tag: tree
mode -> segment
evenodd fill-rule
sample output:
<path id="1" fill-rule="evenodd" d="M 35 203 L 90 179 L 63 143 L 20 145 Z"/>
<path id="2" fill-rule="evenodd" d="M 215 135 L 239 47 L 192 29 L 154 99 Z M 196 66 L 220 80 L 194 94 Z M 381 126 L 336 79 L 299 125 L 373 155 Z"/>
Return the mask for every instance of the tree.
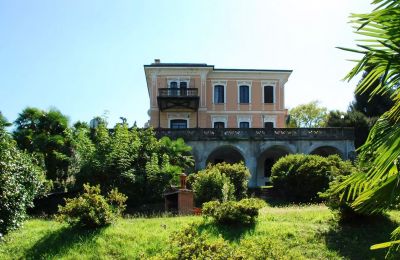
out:
<path id="1" fill-rule="evenodd" d="M 368 136 L 371 125 L 371 120 L 362 113 L 358 111 L 354 110 L 350 110 L 346 112 L 342 112 L 337 110 L 335 111 L 330 111 L 327 117 L 326 124 L 327 127 L 354 127 L 355 138 L 354 142 L 356 148 L 358 148 L 365 143 Z"/>
<path id="2" fill-rule="evenodd" d="M 69 168 L 72 151 L 71 140 L 67 139 L 68 122 L 68 118 L 59 111 L 55 109 L 51 109 L 48 111 L 44 111 L 37 108 L 27 107 L 29 108 L 24 109 L 15 122 L 16 128 L 13 134 L 19 148 L 27 151 L 31 153 L 35 153 L 39 155 L 43 158 L 46 172 L 47 179 L 52 180 L 56 188 L 64 189 L 65 185 L 69 180 L 70 175 L 68 170 Z"/>
<path id="3" fill-rule="evenodd" d="M 0 110 L 0 129 L 4 129 L 6 127 L 11 126 L 11 125 L 8 121 L 3 115 Z"/>
<path id="4" fill-rule="evenodd" d="M 350 107 L 352 110 L 356 110 L 362 113 L 366 116 L 372 118 L 380 116 L 390 109 L 394 104 L 393 100 L 390 98 L 392 91 L 384 94 L 374 95 L 371 93 L 375 87 L 379 85 L 381 78 L 373 82 L 370 88 L 366 89 L 362 92 L 355 92 L 355 99 L 352 103 Z M 367 77 L 371 70 L 367 69 L 363 74 L 363 78 Z"/>
<path id="5" fill-rule="evenodd" d="M 360 212 L 373 213 L 381 212 L 395 204 L 399 205 L 400 191 L 399 174 L 400 148 L 400 47 L 400 0 L 376 0 L 372 2 L 379 6 L 368 14 L 352 14 L 352 21 L 358 28 L 356 33 L 369 38 L 362 40 L 363 44 L 358 45 L 358 49 L 340 48 L 347 51 L 362 54 L 361 58 L 345 78 L 349 80 L 369 68 L 370 72 L 356 88 L 356 93 L 370 92 L 369 98 L 379 95 L 389 94 L 394 104 L 388 111 L 383 114 L 373 126 L 366 142 L 360 149 L 360 158 L 372 165 L 367 172 L 353 174 L 335 189 L 345 200 L 352 201 L 351 206 Z M 373 85 L 375 81 L 379 81 L 379 85 Z"/>
<path id="6" fill-rule="evenodd" d="M 320 127 L 324 125 L 327 115 L 327 108 L 318 106 L 318 101 L 313 101 L 307 104 L 303 104 L 293 108 L 289 112 L 290 116 L 289 127 L 306 127 L 310 128 L 315 127 Z"/>
<path id="7" fill-rule="evenodd" d="M 5 130 L 0 128 L 0 234 L 5 233 L 20 226 L 26 215 L 26 208 L 33 206 L 33 199 L 38 195 L 44 192 L 45 183 L 45 179 L 43 170 L 37 166 L 35 161 L 30 155 L 23 152 L 18 149 L 14 141 Z"/>

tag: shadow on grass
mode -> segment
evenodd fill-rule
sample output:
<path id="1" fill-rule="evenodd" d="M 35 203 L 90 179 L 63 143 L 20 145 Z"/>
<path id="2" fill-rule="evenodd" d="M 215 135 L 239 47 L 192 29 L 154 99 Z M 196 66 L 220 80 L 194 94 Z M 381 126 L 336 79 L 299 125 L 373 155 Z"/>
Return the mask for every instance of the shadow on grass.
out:
<path id="1" fill-rule="evenodd" d="M 47 234 L 32 246 L 28 251 L 26 255 L 26 259 L 37 259 L 52 258 L 67 251 L 69 249 L 75 245 L 80 244 L 84 244 L 91 241 L 102 232 L 105 228 L 89 229 L 84 229 L 80 227 L 69 227 L 69 226 Z"/>
<path id="2" fill-rule="evenodd" d="M 199 233 L 206 232 L 211 234 L 217 236 L 221 235 L 224 239 L 233 242 L 237 242 L 246 234 L 251 234 L 254 232 L 255 226 L 257 224 L 254 223 L 246 225 L 240 224 L 234 225 L 230 225 L 218 224 L 214 222 L 210 221 L 204 221 L 200 224 L 198 229 Z"/>
<path id="3" fill-rule="evenodd" d="M 370 250 L 370 246 L 378 243 L 385 242 L 390 240 L 390 234 L 399 224 L 393 221 L 387 216 L 376 216 L 366 220 L 361 221 L 358 223 L 352 223 L 332 224 L 332 227 L 328 231 L 321 234 L 325 239 L 326 244 L 328 248 L 337 252 L 345 258 L 352 259 L 383 259 L 386 253 L 386 250 Z"/>

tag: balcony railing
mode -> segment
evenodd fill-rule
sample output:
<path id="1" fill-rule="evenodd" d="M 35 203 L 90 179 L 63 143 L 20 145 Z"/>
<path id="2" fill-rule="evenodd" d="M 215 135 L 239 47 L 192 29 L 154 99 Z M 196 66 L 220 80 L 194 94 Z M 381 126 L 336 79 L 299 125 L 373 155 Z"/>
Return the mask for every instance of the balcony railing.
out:
<path id="1" fill-rule="evenodd" d="M 218 140 L 354 140 L 354 128 L 275 128 L 271 129 L 263 128 L 215 128 L 200 128 L 178 129 L 171 129 L 159 128 L 155 129 L 156 137 L 160 138 L 164 136 L 167 136 L 173 139 L 180 137 L 187 141 Z"/>
<path id="2" fill-rule="evenodd" d="M 158 96 L 161 97 L 198 97 L 198 89 L 196 88 L 160 88 L 158 91 Z"/>
<path id="3" fill-rule="evenodd" d="M 158 94 L 157 98 L 158 106 L 161 111 L 169 109 L 183 108 L 184 109 L 197 110 L 199 106 L 199 102 L 198 89 L 196 88 L 162 88 L 158 90 Z"/>

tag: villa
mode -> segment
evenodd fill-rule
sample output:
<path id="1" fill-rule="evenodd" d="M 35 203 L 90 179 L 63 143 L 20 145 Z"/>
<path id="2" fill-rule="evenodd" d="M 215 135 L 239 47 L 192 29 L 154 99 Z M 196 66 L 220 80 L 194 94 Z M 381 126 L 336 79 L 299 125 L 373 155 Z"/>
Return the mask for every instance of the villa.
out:
<path id="1" fill-rule="evenodd" d="M 209 163 L 228 162 L 232 163 L 243 161 L 251 172 L 251 178 L 249 183 L 251 187 L 262 186 L 269 182 L 271 167 L 276 160 L 283 156 L 293 153 L 318 154 L 324 156 L 336 153 L 346 160 L 354 154 L 354 136 L 353 129 L 345 128 L 285 128 L 288 117 L 288 111 L 285 107 L 285 85 L 291 74 L 292 70 L 242 69 L 224 69 L 216 68 L 212 65 L 196 63 L 162 63 L 157 58 L 153 63 L 144 67 L 150 101 L 149 119 L 149 125 L 155 129 L 157 136 L 168 136 L 172 138 L 182 137 L 191 146 L 197 169 L 202 169 Z"/>

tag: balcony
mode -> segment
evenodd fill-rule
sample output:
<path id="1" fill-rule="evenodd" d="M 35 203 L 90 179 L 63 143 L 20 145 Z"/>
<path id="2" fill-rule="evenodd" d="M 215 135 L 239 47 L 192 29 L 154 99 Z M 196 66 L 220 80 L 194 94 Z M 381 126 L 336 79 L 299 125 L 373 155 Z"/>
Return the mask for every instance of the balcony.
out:
<path id="1" fill-rule="evenodd" d="M 158 94 L 157 98 L 158 106 L 161 111 L 173 108 L 177 108 L 190 109 L 195 111 L 199 108 L 199 103 L 198 88 L 162 88 L 158 90 Z"/>
<path id="2" fill-rule="evenodd" d="M 233 141 L 240 140 L 354 140 L 354 128 L 275 128 L 271 129 L 263 128 L 223 128 L 225 129 L 217 128 L 199 128 L 177 129 L 168 129 L 160 128 L 155 130 L 156 136 L 159 138 L 167 136 L 173 139 L 180 137 L 187 141 L 223 140 L 229 140 Z"/>

